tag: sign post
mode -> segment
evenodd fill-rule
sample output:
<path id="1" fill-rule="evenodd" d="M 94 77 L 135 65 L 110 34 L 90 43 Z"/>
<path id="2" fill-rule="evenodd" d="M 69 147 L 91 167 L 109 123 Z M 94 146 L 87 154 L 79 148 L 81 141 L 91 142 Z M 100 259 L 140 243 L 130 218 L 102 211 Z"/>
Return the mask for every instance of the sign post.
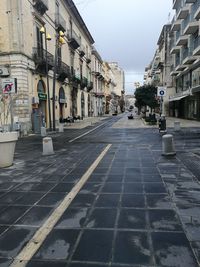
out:
<path id="1" fill-rule="evenodd" d="M 166 96 L 166 88 L 164 87 L 157 87 L 157 96 L 161 97 L 160 98 L 160 116 L 163 112 L 163 97 Z"/>

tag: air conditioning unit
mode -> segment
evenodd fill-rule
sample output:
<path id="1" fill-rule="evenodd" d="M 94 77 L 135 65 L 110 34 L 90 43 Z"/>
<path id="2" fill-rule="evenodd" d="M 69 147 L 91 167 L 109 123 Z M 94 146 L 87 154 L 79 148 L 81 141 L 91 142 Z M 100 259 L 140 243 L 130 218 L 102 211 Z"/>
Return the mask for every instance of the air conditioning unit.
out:
<path id="1" fill-rule="evenodd" d="M 0 76 L 3 77 L 9 76 L 9 72 L 8 68 L 4 67 L 0 67 Z"/>
<path id="2" fill-rule="evenodd" d="M 39 102 L 39 97 L 33 97 L 32 100 L 32 104 L 38 104 Z"/>

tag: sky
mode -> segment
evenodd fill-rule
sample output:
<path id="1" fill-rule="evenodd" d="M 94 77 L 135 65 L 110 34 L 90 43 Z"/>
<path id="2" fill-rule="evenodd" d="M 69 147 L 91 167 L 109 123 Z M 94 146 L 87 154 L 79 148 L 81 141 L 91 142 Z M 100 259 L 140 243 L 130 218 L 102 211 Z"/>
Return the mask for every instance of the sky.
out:
<path id="1" fill-rule="evenodd" d="M 95 42 L 94 46 L 101 56 L 104 61 L 111 62 L 118 62 L 119 67 L 123 69 L 125 73 L 125 90 L 126 94 L 133 94 L 136 81 L 143 85 L 143 78 L 145 67 L 148 66 L 153 58 L 157 45 L 158 39 L 162 30 L 163 25 L 168 23 L 172 20 L 173 16 L 172 4 L 174 0 L 73 0 Z"/>

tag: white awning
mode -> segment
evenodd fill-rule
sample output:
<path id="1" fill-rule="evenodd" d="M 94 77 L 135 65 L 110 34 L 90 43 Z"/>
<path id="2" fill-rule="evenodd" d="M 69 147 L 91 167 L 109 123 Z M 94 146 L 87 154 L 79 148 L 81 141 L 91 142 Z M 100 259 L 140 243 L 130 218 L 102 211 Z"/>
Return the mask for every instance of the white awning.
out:
<path id="1" fill-rule="evenodd" d="M 184 95 L 170 98 L 169 101 L 169 102 L 173 101 L 177 101 L 181 100 L 181 99 L 186 97 L 190 95 L 188 94 L 189 95 Z"/>

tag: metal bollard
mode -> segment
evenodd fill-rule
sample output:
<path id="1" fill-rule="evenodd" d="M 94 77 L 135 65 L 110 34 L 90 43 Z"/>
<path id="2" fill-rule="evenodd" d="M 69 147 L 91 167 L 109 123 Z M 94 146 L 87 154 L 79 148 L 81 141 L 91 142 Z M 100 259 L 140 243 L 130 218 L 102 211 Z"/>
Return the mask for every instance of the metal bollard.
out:
<path id="1" fill-rule="evenodd" d="M 179 121 L 175 121 L 174 124 L 174 131 L 180 131 L 181 126 L 180 128 L 180 122 Z"/>
<path id="2" fill-rule="evenodd" d="M 51 137 L 46 137 L 44 138 L 43 139 L 43 155 L 53 155 L 54 153 L 52 139 Z"/>
<path id="3" fill-rule="evenodd" d="M 162 155 L 165 156 L 172 156 L 176 154 L 174 147 L 173 138 L 174 137 L 170 134 L 166 134 L 162 136 Z"/>

